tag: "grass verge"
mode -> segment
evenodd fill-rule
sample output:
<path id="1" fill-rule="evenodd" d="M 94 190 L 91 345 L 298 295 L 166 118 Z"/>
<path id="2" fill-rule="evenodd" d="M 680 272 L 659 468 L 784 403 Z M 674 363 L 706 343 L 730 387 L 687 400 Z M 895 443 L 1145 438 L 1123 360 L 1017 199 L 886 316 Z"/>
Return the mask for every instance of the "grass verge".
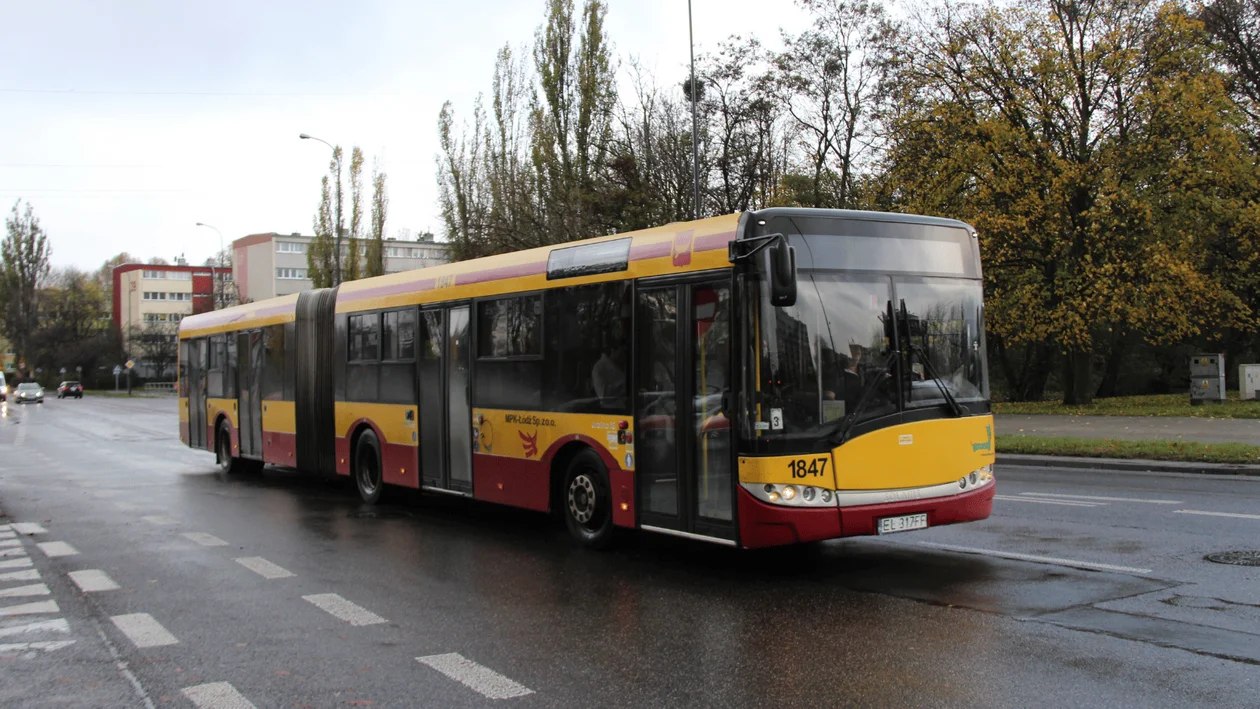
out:
<path id="1" fill-rule="evenodd" d="M 1260 446 L 1240 443 L 1210 443 L 1152 439 L 1138 440 L 1008 435 L 997 435 L 995 443 L 998 453 L 1138 459 L 1189 462 L 1243 464 L 1260 464 Z"/>
<path id="2" fill-rule="evenodd" d="M 1137 416 L 1260 419 L 1260 401 L 1240 401 L 1236 392 L 1231 392 L 1229 400 L 1220 404 L 1190 405 L 1189 394 L 1175 394 L 1117 397 L 1098 399 L 1089 406 L 1065 406 L 1061 401 L 1009 402 L 993 403 L 993 411 L 998 414 L 1034 414 Z"/>

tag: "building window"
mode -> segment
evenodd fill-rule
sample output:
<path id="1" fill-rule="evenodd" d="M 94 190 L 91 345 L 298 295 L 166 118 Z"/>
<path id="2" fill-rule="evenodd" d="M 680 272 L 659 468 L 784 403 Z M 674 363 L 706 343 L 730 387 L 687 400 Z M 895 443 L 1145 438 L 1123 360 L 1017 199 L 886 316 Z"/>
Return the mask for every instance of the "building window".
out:
<path id="1" fill-rule="evenodd" d="M 167 271 L 165 277 L 169 280 L 183 280 L 187 281 L 192 279 L 192 271 Z"/>
<path id="2" fill-rule="evenodd" d="M 379 360 L 380 328 L 380 313 L 375 313 L 360 315 L 353 315 L 348 318 L 349 322 L 348 332 L 349 342 L 348 360 L 352 362 L 359 361 L 375 361 Z"/>
<path id="3" fill-rule="evenodd" d="M 277 279 L 292 280 L 303 280 L 307 278 L 307 269 L 297 268 L 276 268 L 276 275 Z"/>
<path id="4" fill-rule="evenodd" d="M 167 292 L 147 292 L 143 292 L 143 300 L 150 301 L 163 301 L 167 300 Z"/>
<path id="5" fill-rule="evenodd" d="M 192 293 L 168 293 L 166 299 L 171 301 L 190 302 L 192 301 Z"/>
<path id="6" fill-rule="evenodd" d="M 163 270 L 143 270 L 142 277 L 145 279 L 166 279 L 167 272 Z"/>
<path id="7" fill-rule="evenodd" d="M 276 241 L 276 249 L 278 253 L 294 253 L 299 254 L 306 253 L 306 245 L 303 243 L 283 241 Z"/>

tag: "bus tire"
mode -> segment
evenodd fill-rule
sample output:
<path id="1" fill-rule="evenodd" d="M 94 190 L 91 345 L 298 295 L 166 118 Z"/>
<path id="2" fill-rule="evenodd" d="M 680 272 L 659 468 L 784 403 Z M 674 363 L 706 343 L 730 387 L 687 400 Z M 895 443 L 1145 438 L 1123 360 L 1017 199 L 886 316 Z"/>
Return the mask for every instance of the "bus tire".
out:
<path id="1" fill-rule="evenodd" d="M 374 430 L 368 429 L 360 434 L 355 444 L 353 474 L 360 497 L 365 504 L 374 505 L 379 503 L 384 495 L 383 469 L 381 463 L 380 445 Z"/>
<path id="2" fill-rule="evenodd" d="M 586 449 L 573 457 L 566 472 L 562 492 L 562 512 L 567 527 L 572 536 L 584 546 L 595 549 L 607 548 L 612 541 L 614 530 L 612 519 L 612 500 L 606 467 L 594 450 Z"/>
<path id="3" fill-rule="evenodd" d="M 230 431 L 226 419 L 219 423 L 216 439 L 216 460 L 220 477 L 226 478 L 240 474 L 244 468 L 242 459 L 232 456 Z"/>

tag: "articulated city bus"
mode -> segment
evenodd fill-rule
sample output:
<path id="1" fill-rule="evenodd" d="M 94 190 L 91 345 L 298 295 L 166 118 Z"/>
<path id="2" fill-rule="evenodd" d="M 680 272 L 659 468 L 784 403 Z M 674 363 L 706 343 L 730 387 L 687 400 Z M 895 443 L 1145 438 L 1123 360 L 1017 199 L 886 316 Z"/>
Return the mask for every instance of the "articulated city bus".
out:
<path id="1" fill-rule="evenodd" d="M 189 446 L 214 452 L 224 473 L 257 470 L 267 463 L 353 479 L 364 502 L 375 503 L 393 487 L 407 487 L 557 513 L 583 544 L 603 547 L 617 528 L 635 528 L 749 548 L 915 529 L 987 518 L 993 505 L 993 421 L 989 404 L 979 249 L 973 228 L 954 220 L 869 212 L 773 208 L 392 274 L 189 317 L 180 326 L 180 436 Z"/>

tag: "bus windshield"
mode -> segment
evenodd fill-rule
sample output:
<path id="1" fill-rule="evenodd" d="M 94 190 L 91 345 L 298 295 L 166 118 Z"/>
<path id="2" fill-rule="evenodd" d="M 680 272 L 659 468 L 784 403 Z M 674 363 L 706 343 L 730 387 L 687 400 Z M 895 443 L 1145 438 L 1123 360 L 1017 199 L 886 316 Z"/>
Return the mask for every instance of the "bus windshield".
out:
<path id="1" fill-rule="evenodd" d="M 842 429 L 884 418 L 890 426 L 900 422 L 899 412 L 943 406 L 941 416 L 951 415 L 946 390 L 965 413 L 987 412 L 987 376 L 984 358 L 982 291 L 980 280 L 803 270 L 798 274 L 798 299 L 792 308 L 775 308 L 755 275 L 748 278 L 748 326 L 750 351 L 749 390 L 755 392 L 748 410 L 751 425 L 743 427 L 758 452 L 793 452 L 824 449 L 839 442 L 835 435 Z"/>

